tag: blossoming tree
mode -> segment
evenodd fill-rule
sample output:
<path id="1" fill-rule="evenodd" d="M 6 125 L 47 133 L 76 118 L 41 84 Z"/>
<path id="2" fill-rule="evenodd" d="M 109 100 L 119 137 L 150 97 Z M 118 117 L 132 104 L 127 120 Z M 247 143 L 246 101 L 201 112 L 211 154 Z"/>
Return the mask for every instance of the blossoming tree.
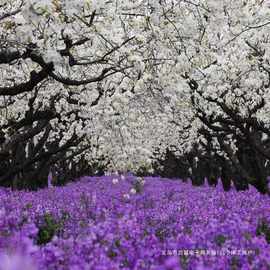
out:
<path id="1" fill-rule="evenodd" d="M 7 1 L 0 5 L 0 74 L 1 78 L 0 95 L 0 155 L 1 159 L 0 178 L 1 184 L 33 183 L 42 182 L 50 166 L 55 165 L 60 173 L 75 172 L 70 177 L 82 173 L 90 173 L 110 167 L 135 170 L 143 166 L 147 171 L 158 160 L 158 167 L 168 151 L 177 157 L 182 168 L 181 173 L 198 179 L 222 176 L 224 185 L 228 187 L 231 177 L 239 188 L 246 188 L 249 182 L 262 192 L 267 192 L 266 176 L 269 172 L 269 81 L 270 77 L 269 56 L 269 40 L 270 8 L 268 2 L 255 0 L 235 1 L 194 0 L 142 1 L 123 0 L 119 1 L 71 0 Z M 153 152 L 158 149 L 158 156 L 153 159 Z"/>

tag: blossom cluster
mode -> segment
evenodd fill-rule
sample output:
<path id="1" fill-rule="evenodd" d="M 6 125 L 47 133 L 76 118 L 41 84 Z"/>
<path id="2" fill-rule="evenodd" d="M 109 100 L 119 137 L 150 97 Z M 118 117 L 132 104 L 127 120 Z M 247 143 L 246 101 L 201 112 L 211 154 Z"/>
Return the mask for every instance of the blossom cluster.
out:
<path id="1" fill-rule="evenodd" d="M 270 215 L 269 208 L 270 198 L 260 194 L 252 187 L 248 191 L 238 192 L 234 189 L 224 193 L 220 182 L 216 188 L 206 185 L 194 188 L 189 182 L 155 177 L 136 178 L 132 175 L 111 175 L 100 177 L 85 177 L 64 187 L 54 187 L 32 192 L 0 189 L 0 270 L 23 269 L 39 270 L 52 269 L 62 270 L 67 269 L 77 270 L 86 269 L 146 269 L 158 270 L 196 269 L 270 269 Z"/>

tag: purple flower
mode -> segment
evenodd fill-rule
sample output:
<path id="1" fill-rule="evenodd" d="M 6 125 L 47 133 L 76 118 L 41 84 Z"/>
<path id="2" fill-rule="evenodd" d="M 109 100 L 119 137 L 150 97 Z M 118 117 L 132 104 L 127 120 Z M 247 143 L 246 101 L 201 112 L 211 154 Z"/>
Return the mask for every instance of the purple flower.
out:
<path id="1" fill-rule="evenodd" d="M 28 256 L 21 255 L 17 254 L 9 255 L 11 254 L 0 254 L 0 270 L 36 270 L 38 269 L 36 265 L 34 263 L 32 259 Z"/>
<path id="2" fill-rule="evenodd" d="M 134 186 L 135 177 L 126 175 L 117 185 L 112 184 L 115 176 L 91 177 L 84 177 L 79 181 L 66 186 L 40 190 L 36 192 L 8 191 L 0 187 L 0 250 L 1 256 L 0 269 L 19 269 L 37 270 L 56 269 L 62 270 L 77 269 L 136 269 L 140 270 L 157 269 L 223 269 L 265 269 L 269 268 L 270 215 L 269 210 L 270 198 L 260 194 L 254 189 L 238 193 L 234 190 L 225 193 L 221 187 L 216 188 L 205 186 L 195 188 L 189 183 L 156 177 L 145 177 L 144 188 L 136 196 L 129 193 Z M 124 194 L 129 194 L 128 198 L 124 198 Z M 227 251 L 226 255 L 219 254 Z"/>

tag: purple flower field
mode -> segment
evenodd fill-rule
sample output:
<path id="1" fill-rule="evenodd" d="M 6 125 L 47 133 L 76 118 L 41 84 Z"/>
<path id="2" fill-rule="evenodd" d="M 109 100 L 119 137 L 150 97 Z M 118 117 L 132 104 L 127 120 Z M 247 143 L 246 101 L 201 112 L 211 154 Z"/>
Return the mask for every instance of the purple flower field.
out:
<path id="1" fill-rule="evenodd" d="M 225 193 L 220 185 L 216 187 L 192 187 L 190 183 L 174 180 L 147 177 L 143 180 L 132 176 L 106 176 L 102 177 L 85 177 L 64 187 L 54 187 L 34 192 L 12 191 L 0 188 L 0 270 L 47 270 L 116 269 L 151 269 L 155 270 L 198 269 L 256 269 L 261 270 L 270 268 L 270 198 L 260 194 L 253 189 L 243 192 L 230 191 Z"/>

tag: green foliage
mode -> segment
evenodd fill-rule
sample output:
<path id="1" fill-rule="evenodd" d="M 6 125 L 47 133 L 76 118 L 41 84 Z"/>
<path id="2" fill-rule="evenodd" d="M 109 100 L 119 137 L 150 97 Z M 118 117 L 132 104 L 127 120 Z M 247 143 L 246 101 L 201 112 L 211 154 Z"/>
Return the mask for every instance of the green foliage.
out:
<path id="1" fill-rule="evenodd" d="M 113 259 L 113 258 L 117 257 L 118 253 L 117 255 L 117 251 L 116 253 L 113 249 L 110 249 L 107 254 L 109 258 Z"/>
<path id="2" fill-rule="evenodd" d="M 225 243 L 227 238 L 223 235 L 221 234 L 217 234 L 219 235 L 216 235 L 214 240 L 216 244 L 220 247 Z"/>
<path id="3" fill-rule="evenodd" d="M 165 239 L 166 239 L 168 235 L 168 230 L 167 232 L 166 228 L 162 227 L 158 228 L 157 228 L 155 232 L 155 236 L 161 241 L 165 241 Z"/>
<path id="4" fill-rule="evenodd" d="M 51 214 L 47 213 L 46 212 L 43 218 L 44 223 L 43 225 L 39 227 L 39 230 L 37 236 L 37 244 L 40 245 L 46 244 L 51 241 L 51 240 L 56 233 L 58 227 L 57 223 Z"/>
<path id="5" fill-rule="evenodd" d="M 184 255 L 181 255 L 179 258 L 180 266 L 181 264 L 181 269 L 185 270 L 188 269 L 188 257 Z"/>
<path id="6" fill-rule="evenodd" d="M 114 243 L 115 247 L 120 248 L 121 244 L 120 239 L 116 239 Z"/>
<path id="7" fill-rule="evenodd" d="M 68 213 L 63 211 L 60 220 L 57 221 L 50 213 L 45 213 L 43 217 L 42 216 L 43 221 L 41 226 L 39 226 L 39 230 L 38 232 L 36 241 L 38 245 L 43 245 L 49 243 L 55 235 L 59 235 L 62 231 L 64 227 L 65 221 L 70 217 Z"/>
<path id="8" fill-rule="evenodd" d="M 265 238 L 268 244 L 269 243 L 270 245 L 270 226 L 267 221 L 266 219 L 262 219 L 259 223 L 256 229 L 256 235 L 259 236 L 264 235 Z"/>
<path id="9" fill-rule="evenodd" d="M 118 256 L 118 252 L 117 249 L 118 251 L 121 247 L 121 243 L 120 239 L 115 239 L 110 248 L 108 251 L 107 256 L 112 259 Z"/>

